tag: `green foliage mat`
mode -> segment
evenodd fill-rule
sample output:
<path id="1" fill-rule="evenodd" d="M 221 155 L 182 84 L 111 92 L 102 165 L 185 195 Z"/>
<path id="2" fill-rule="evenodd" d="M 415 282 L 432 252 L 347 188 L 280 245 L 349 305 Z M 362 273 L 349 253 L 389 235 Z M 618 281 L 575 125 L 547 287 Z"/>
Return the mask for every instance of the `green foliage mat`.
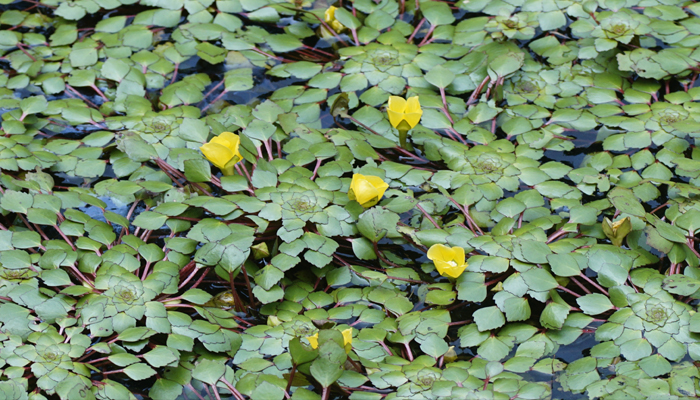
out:
<path id="1" fill-rule="evenodd" d="M 676 0 L 340 0 L 333 5 L 321 0 L 0 0 L 0 399 L 297 399 L 692 399 L 700 395 L 700 267 L 697 231 L 700 227 L 700 87 L 700 2 Z M 419 125 L 399 132 L 386 115 L 389 96 L 418 97 L 423 111 Z M 214 168 L 199 148 L 225 131 L 238 134 L 240 161 Z M 457 278 L 441 276 L 426 255 L 434 244 L 464 249 L 467 265 L 440 259 Z M 390 186 L 376 197 L 354 193 L 363 203 L 347 198 L 354 174 L 376 177 Z M 577 357 L 561 359 L 561 348 L 573 349 Z"/>

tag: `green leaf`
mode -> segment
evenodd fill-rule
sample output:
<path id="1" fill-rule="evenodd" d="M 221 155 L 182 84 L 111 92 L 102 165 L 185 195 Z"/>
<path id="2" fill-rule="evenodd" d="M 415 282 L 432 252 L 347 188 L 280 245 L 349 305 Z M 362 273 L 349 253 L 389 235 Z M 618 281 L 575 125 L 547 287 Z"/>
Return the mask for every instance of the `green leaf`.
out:
<path id="1" fill-rule="evenodd" d="M 311 364 L 310 371 L 313 377 L 324 387 L 328 387 L 331 385 L 342 376 L 344 370 L 341 365 L 336 364 L 324 358 L 318 358 Z"/>
<path id="2" fill-rule="evenodd" d="M 642 338 L 643 339 L 633 339 L 628 341 L 624 343 L 620 346 L 621 353 L 627 360 L 632 361 L 636 361 L 648 356 L 651 355 L 652 347 L 647 340 Z"/>
<path id="3" fill-rule="evenodd" d="M 431 25 L 435 26 L 442 25 L 448 25 L 453 23 L 455 19 L 448 5 L 448 4 L 440 2 L 425 2 L 420 5 L 420 9 L 424 17 L 429 21 Z"/>
<path id="4" fill-rule="evenodd" d="M 191 288 L 181 295 L 181 297 L 186 300 L 196 304 L 203 304 L 210 300 L 213 296 L 203 290 L 196 288 Z"/>
<path id="5" fill-rule="evenodd" d="M 644 208 L 640 203 L 631 190 L 620 187 L 615 187 L 608 193 L 608 197 L 614 206 L 619 210 L 632 215 L 640 217 L 645 217 L 645 212 Z"/>
<path id="6" fill-rule="evenodd" d="M 450 85 L 455 79 L 455 74 L 451 71 L 439 65 L 432 69 L 424 76 L 426 80 L 433 85 L 439 88 L 443 89 Z"/>
<path id="7" fill-rule="evenodd" d="M 495 306 L 481 308 L 473 313 L 473 317 L 474 321 L 477 325 L 479 331 L 485 331 L 495 329 L 500 327 L 505 324 L 505 317 L 503 313 Z"/>
<path id="8" fill-rule="evenodd" d="M 559 286 L 558 282 L 554 279 L 550 273 L 543 269 L 534 267 L 524 272 L 523 272 L 521 276 L 530 289 L 530 290 L 542 292 L 551 290 Z"/>
<path id="9" fill-rule="evenodd" d="M 138 364 L 133 364 L 123 369 L 124 373 L 134 380 L 141 380 L 146 379 L 156 374 L 156 371 L 151 368 L 151 367 L 144 363 L 136 363 Z"/>
<path id="10" fill-rule="evenodd" d="M 184 161 L 184 170 L 186 179 L 191 182 L 209 182 L 211 179 L 211 167 L 208 161 L 203 159 L 192 159 Z"/>
<path id="11" fill-rule="evenodd" d="M 374 207 L 364 212 L 361 216 L 357 224 L 357 227 L 361 234 L 372 242 L 377 242 L 385 236 L 397 236 L 396 227 L 399 221 L 399 216 L 395 213 L 391 212 L 380 207 Z"/>
<path id="12" fill-rule="evenodd" d="M 25 116 L 26 115 L 36 114 L 44 112 L 48 107 L 48 102 L 44 96 L 33 96 L 22 99 L 20 102 L 20 108 Z"/>
<path id="13" fill-rule="evenodd" d="M 668 374 L 672 369 L 672 367 L 668 360 L 659 354 L 655 354 L 645 358 L 639 361 L 638 364 L 641 369 L 651 377 L 655 377 Z"/>
<path id="14" fill-rule="evenodd" d="M 225 359 L 204 359 L 197 364 L 192 372 L 192 377 L 208 384 L 215 385 L 224 375 L 226 368 L 224 363 Z"/>
<path id="15" fill-rule="evenodd" d="M 588 294 L 578 298 L 576 300 L 579 306 L 584 313 L 590 315 L 595 315 L 600 314 L 604 312 L 613 308 L 614 306 L 606 296 L 602 294 L 595 293 L 593 294 Z"/>

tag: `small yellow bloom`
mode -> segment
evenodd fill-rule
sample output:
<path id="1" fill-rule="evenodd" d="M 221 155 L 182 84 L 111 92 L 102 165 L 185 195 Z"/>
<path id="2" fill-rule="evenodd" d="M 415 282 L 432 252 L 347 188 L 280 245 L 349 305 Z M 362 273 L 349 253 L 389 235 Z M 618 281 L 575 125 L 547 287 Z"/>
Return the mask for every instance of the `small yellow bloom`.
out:
<path id="1" fill-rule="evenodd" d="M 348 353 L 352 350 L 352 328 L 347 328 L 349 329 L 344 330 L 341 332 L 343 336 L 344 340 L 344 346 L 347 354 Z"/>
<path id="2" fill-rule="evenodd" d="M 448 247 L 441 244 L 436 244 L 431 246 L 427 254 L 427 257 L 434 262 L 436 268 L 441 276 L 448 276 L 453 278 L 457 278 L 461 275 L 468 265 L 465 261 L 465 253 L 463 247 Z"/>
<path id="3" fill-rule="evenodd" d="M 200 149 L 206 158 L 226 175 L 232 175 L 234 165 L 242 159 L 241 155 L 239 151 L 240 140 L 239 136 L 230 132 L 222 132 L 219 136 L 215 137 L 209 142 L 200 147 Z"/>
<path id="4" fill-rule="evenodd" d="M 351 183 L 348 193 L 349 200 L 355 200 L 364 207 L 367 208 L 377 204 L 384 194 L 389 185 L 383 181 L 383 179 L 376 176 L 366 176 L 359 174 L 354 174 Z"/>
<path id="5" fill-rule="evenodd" d="M 337 33 L 339 33 L 346 29 L 346 28 L 343 24 L 336 20 L 335 16 L 335 12 L 337 9 L 337 7 L 331 6 L 325 11 L 324 17 L 324 21 Z"/>
<path id="6" fill-rule="evenodd" d="M 314 349 L 318 348 L 318 333 L 317 331 L 314 335 L 307 337 L 307 339 L 309 342 L 312 348 Z"/>
<path id="7" fill-rule="evenodd" d="M 420 105 L 418 96 L 411 97 L 406 100 L 397 96 L 390 96 L 388 102 L 388 114 L 391 125 L 399 130 L 404 130 L 406 131 L 415 127 L 419 123 L 423 113 Z"/>
<path id="8" fill-rule="evenodd" d="M 349 328 L 341 332 L 343 336 L 346 353 L 349 353 L 352 349 L 352 328 Z M 318 349 L 318 331 L 313 335 L 306 338 L 313 349 Z"/>
<path id="9" fill-rule="evenodd" d="M 620 247 L 626 237 L 632 229 L 631 221 L 629 217 L 626 217 L 618 221 L 614 222 L 610 221 L 607 217 L 603 220 L 602 226 L 604 234 L 608 237 L 615 246 Z"/>

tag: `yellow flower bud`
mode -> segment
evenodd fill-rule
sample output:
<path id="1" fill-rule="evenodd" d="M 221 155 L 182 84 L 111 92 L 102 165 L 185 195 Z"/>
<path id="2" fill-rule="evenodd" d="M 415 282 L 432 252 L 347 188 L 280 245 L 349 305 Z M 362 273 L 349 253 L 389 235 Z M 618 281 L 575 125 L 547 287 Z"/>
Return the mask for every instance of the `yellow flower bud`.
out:
<path id="1" fill-rule="evenodd" d="M 453 278 L 457 278 L 461 275 L 468 265 L 465 261 L 465 253 L 463 248 L 459 247 L 448 247 L 441 244 L 436 244 L 431 246 L 427 254 L 428 258 L 433 261 L 438 272 L 443 276 L 448 276 Z"/>
<path id="2" fill-rule="evenodd" d="M 349 200 L 355 200 L 364 207 L 367 208 L 377 204 L 384 194 L 389 185 L 383 181 L 383 179 L 376 176 L 354 174 L 351 183 L 348 193 Z"/>
<path id="3" fill-rule="evenodd" d="M 420 105 L 418 96 L 411 97 L 406 100 L 397 96 L 390 96 L 388 102 L 388 107 L 387 111 L 391 125 L 399 130 L 408 130 L 414 128 L 419 123 L 423 113 Z"/>
<path id="4" fill-rule="evenodd" d="M 309 343 L 313 349 L 317 349 L 318 347 L 318 333 L 317 331 L 314 335 L 306 337 L 308 338 L 306 339 L 310 342 Z"/>
<path id="5" fill-rule="evenodd" d="M 337 33 L 339 33 L 346 29 L 346 28 L 343 24 L 336 20 L 335 16 L 335 12 L 337 9 L 337 7 L 331 6 L 325 11 L 324 17 L 324 21 Z"/>
<path id="6" fill-rule="evenodd" d="M 347 328 L 349 329 L 344 330 L 341 332 L 343 336 L 344 340 L 344 346 L 347 354 L 348 353 L 352 350 L 352 328 Z"/>
<path id="7" fill-rule="evenodd" d="M 219 136 L 215 137 L 209 142 L 200 147 L 200 149 L 206 158 L 226 175 L 232 175 L 234 165 L 242 159 L 241 155 L 239 151 L 240 140 L 239 136 L 230 132 L 222 132 Z"/>
<path id="8" fill-rule="evenodd" d="M 348 328 L 348 329 L 341 331 L 344 341 L 344 346 L 347 354 L 352 350 L 352 328 Z M 319 335 L 317 331 L 315 334 L 306 338 L 313 349 L 317 349 L 319 344 L 318 343 L 318 337 Z"/>
<path id="9" fill-rule="evenodd" d="M 631 221 L 629 217 L 626 217 L 614 223 L 606 217 L 603 222 L 602 226 L 604 234 L 608 237 L 615 246 L 620 247 L 625 238 L 629 233 L 632 229 Z"/>

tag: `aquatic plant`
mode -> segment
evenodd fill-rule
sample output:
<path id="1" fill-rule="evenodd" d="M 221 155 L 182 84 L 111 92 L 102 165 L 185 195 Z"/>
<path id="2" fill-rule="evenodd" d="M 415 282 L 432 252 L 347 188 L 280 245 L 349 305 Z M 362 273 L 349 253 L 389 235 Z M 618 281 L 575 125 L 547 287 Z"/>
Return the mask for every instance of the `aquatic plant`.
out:
<path id="1" fill-rule="evenodd" d="M 0 0 L 0 348 L 0 399 L 290 399 L 509 398 L 694 398 L 700 395 L 700 246 L 700 150 L 698 4 L 692 1 L 406 1 L 216 0 L 20 1 Z"/>

